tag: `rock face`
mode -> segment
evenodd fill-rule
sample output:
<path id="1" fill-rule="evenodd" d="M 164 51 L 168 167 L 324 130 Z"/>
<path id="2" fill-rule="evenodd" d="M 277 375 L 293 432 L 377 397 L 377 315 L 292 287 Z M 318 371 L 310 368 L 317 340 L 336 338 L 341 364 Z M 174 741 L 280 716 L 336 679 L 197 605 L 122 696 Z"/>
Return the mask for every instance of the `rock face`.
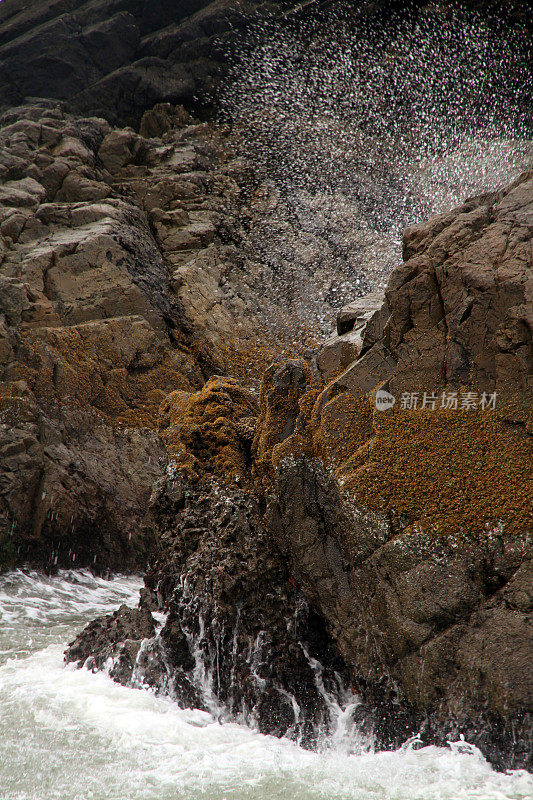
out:
<path id="1" fill-rule="evenodd" d="M 335 724 L 334 697 L 348 674 L 320 620 L 307 605 L 289 575 L 286 564 L 273 547 L 258 501 L 241 489 L 218 485 L 210 474 L 218 465 L 196 459 L 195 483 L 185 482 L 176 475 L 158 483 L 151 500 L 153 526 L 158 530 L 158 553 L 147 573 L 140 606 L 164 610 L 168 615 L 160 634 L 153 639 L 146 623 L 149 611 L 123 610 L 90 624 L 66 653 L 66 659 L 83 664 L 90 654 L 93 669 L 108 664 L 109 675 L 120 682 L 148 684 L 170 694 L 183 705 L 205 708 L 220 718 L 238 718 L 257 726 L 264 734 L 287 735 L 310 745 Z M 234 383 L 211 380 L 202 392 L 188 400 L 190 412 L 195 414 L 199 429 L 215 424 L 219 440 L 226 440 L 229 429 L 243 430 L 237 404 L 225 402 L 224 394 L 237 393 Z M 235 463 L 240 450 L 237 435 L 224 451 L 226 464 Z M 139 648 L 139 638 L 150 638 Z M 191 476 L 189 463 L 182 470 Z"/>
<path id="2" fill-rule="evenodd" d="M 252 722 L 264 733 L 290 736 L 309 744 L 332 725 L 326 692 L 336 690 L 337 682 L 349 679 L 344 664 L 335 651 L 321 621 L 308 607 L 290 577 L 285 564 L 273 548 L 257 502 L 246 493 L 213 485 L 211 490 L 186 488 L 174 481 L 162 486 L 152 500 L 158 530 L 164 530 L 161 556 L 150 568 L 145 581 L 151 597 L 170 612 L 161 636 L 173 669 L 183 670 L 193 684 L 200 677 L 200 703 L 216 713 Z M 188 701 L 177 691 L 178 700 Z"/>
<path id="3" fill-rule="evenodd" d="M 143 115 L 140 135 L 129 129 L 114 129 L 104 119 L 72 117 L 51 100 L 10 110 L 0 118 L 0 388 L 2 459 L 0 470 L 1 566 L 28 561 L 38 564 L 89 564 L 102 569 L 144 564 L 150 544 L 144 533 L 143 518 L 151 487 L 165 469 L 165 451 L 157 434 L 160 402 L 172 391 L 196 391 L 210 374 L 232 374 L 258 386 L 264 368 L 280 354 L 290 358 L 312 345 L 349 280 L 336 263 L 326 235 L 319 231 L 302 238 L 300 222 L 290 214 L 285 200 L 266 185 L 256 186 L 247 164 L 231 153 L 223 131 L 195 121 L 184 109 L 161 103 Z M 291 252 L 276 260 L 264 246 L 266 234 L 278 226 Z M 308 262 L 317 257 L 315 276 L 309 279 Z"/>
<path id="4" fill-rule="evenodd" d="M 326 181 L 284 194 L 271 180 L 258 179 L 223 126 L 200 122 L 189 114 L 200 96 L 203 110 L 210 104 L 239 29 L 292 8 L 292 3 L 57 0 L 30 3 L 4 0 L 0 6 L 0 294 L 0 570 L 26 562 L 49 569 L 76 564 L 103 570 L 148 568 L 140 606 L 94 621 L 69 648 L 66 659 L 109 672 L 119 683 L 156 688 L 179 700 L 312 745 L 342 717 L 378 746 L 396 746 L 414 733 L 439 744 L 462 733 L 500 767 L 528 767 L 531 749 L 531 600 L 533 332 L 532 299 L 533 173 L 527 172 L 504 190 L 479 197 L 405 232 L 404 263 L 393 271 L 385 293 L 358 298 L 339 312 L 337 335 L 315 352 L 335 309 L 382 279 L 383 263 L 374 264 L 376 282 L 360 267 L 388 252 L 379 230 L 381 185 L 400 192 L 369 133 L 360 136 L 361 167 L 353 194 L 332 194 Z M 357 13 L 386 13 L 387 3 L 358 4 Z M 151 612 L 168 615 L 160 630 Z M 353 237 L 355 215 L 361 215 L 358 238 Z"/>
<path id="5" fill-rule="evenodd" d="M 526 664 L 531 660 L 531 564 L 533 447 L 531 440 L 531 379 L 533 363 L 531 309 L 532 274 L 530 217 L 533 201 L 533 176 L 528 172 L 502 192 L 473 200 L 464 206 L 405 232 L 405 263 L 393 272 L 386 291 L 383 333 L 376 339 L 372 323 L 363 335 L 362 355 L 323 391 L 303 394 L 293 436 L 272 450 L 276 497 L 270 508 L 270 525 L 308 601 L 324 615 L 362 695 L 374 707 L 391 692 L 414 715 L 428 740 L 442 741 L 461 732 L 499 766 L 530 766 L 532 685 Z M 380 386 L 397 396 L 396 407 L 383 411 L 374 405 L 375 392 Z M 496 393 L 496 406 L 483 409 L 483 394 Z M 442 400 L 457 397 L 457 407 Z M 410 396 L 419 398 L 417 409 Z"/>
<path id="6" fill-rule="evenodd" d="M 531 537 L 494 534 L 481 543 L 437 541 L 415 529 L 407 532 L 387 513 L 372 512 L 345 502 L 336 485 L 318 468 L 302 461 L 292 466 L 282 462 L 276 487 L 279 499 L 271 513 L 280 546 L 289 555 L 296 580 L 311 604 L 323 613 L 345 659 L 352 668 L 352 680 L 367 704 L 394 728 L 397 736 L 420 732 L 423 740 L 442 744 L 462 734 L 499 767 L 525 767 L 530 766 L 531 724 L 529 714 L 532 695 L 531 683 L 524 676 L 531 657 Z"/>
<path id="7" fill-rule="evenodd" d="M 360 697 L 350 707 L 353 725 L 364 723 L 378 746 L 395 746 L 417 732 L 424 742 L 443 743 L 462 734 L 500 768 L 531 766 L 531 618 L 532 448 L 525 403 L 530 387 L 523 377 L 531 372 L 530 330 L 518 311 L 529 296 L 531 277 L 531 231 L 528 214 L 533 200 L 533 181 L 527 173 L 507 189 L 405 232 L 406 262 L 391 275 L 386 304 L 371 317 L 362 335 L 362 355 L 342 374 L 321 389 L 305 361 L 271 366 L 264 375 L 259 401 L 233 381 L 214 379 L 199 393 L 174 393 L 163 407 L 167 429 L 173 432 L 174 471 L 152 497 L 152 514 L 160 550 L 148 572 L 141 605 L 169 611 L 156 662 L 176 678 L 173 694 L 185 702 L 201 673 L 204 700 L 235 715 L 241 704 L 264 731 L 308 734 L 319 718 L 324 721 L 324 694 L 318 691 L 322 676 L 328 676 L 329 696 L 341 709 L 348 707 L 332 681 L 332 669 L 344 674 Z M 417 392 L 429 377 L 440 376 L 439 392 L 459 395 L 458 407 L 396 405 L 383 411 L 373 403 L 378 386 Z M 451 356 L 459 336 L 476 383 L 462 384 Z M 459 286 L 468 298 L 469 316 L 458 315 L 453 301 Z M 501 394 L 502 404 L 480 408 L 482 391 Z M 508 374 L 498 371 L 508 341 L 514 340 Z M 358 317 L 353 308 L 339 314 L 340 333 Z M 353 382 L 355 373 L 374 383 L 367 394 Z M 391 366 L 385 375 L 371 367 L 381 358 Z M 305 723 L 296 724 L 294 699 Z"/>
<path id="8" fill-rule="evenodd" d="M 531 228 L 533 172 L 525 172 L 513 185 L 497 193 L 473 199 L 460 208 L 436 217 L 429 223 L 409 227 L 404 236 L 404 264 L 392 274 L 385 294 L 390 312 L 381 340 L 363 342 L 363 356 L 345 373 L 339 387 L 366 391 L 380 381 L 388 380 L 389 391 L 398 395 L 405 391 L 421 393 L 451 387 L 459 388 L 472 385 L 480 392 L 498 393 L 500 410 L 511 420 L 524 421 L 530 412 L 533 398 L 531 355 L 533 336 L 531 260 Z"/>
<path id="9" fill-rule="evenodd" d="M 261 31 L 273 19 L 279 18 L 284 24 L 293 19 L 330 11 L 357 23 L 366 18 L 378 26 L 391 15 L 401 10 L 401 3 L 363 1 L 352 8 L 340 0 L 322 3 L 317 10 L 314 3 L 297 4 L 289 0 L 183 0 L 178 3 L 171 0 L 110 0 L 35 0 L 30 4 L 20 0 L 3 0 L 0 15 L 0 109 L 17 105 L 29 98 L 52 98 L 65 101 L 70 111 L 104 117 L 113 124 L 139 126 L 143 112 L 162 102 L 195 106 L 200 102 L 207 107 L 212 105 L 228 67 L 234 60 L 243 31 L 255 26 Z M 501 14 L 507 24 L 522 25 L 527 33 L 532 23 L 527 0 L 509 0 L 499 3 L 462 0 L 460 7 L 484 13 Z M 421 0 L 408 5 L 412 14 L 431 15 L 433 6 Z M 447 2 L 438 4 L 446 9 Z"/>
<path id="10" fill-rule="evenodd" d="M 143 140 L 133 134 L 115 138 L 104 120 L 79 121 L 63 115 L 57 107 L 44 105 L 7 113 L 2 121 L 1 255 L 1 415 L 2 461 L 1 514 L 2 564 L 27 559 L 49 565 L 76 562 L 118 568 L 143 563 L 147 548 L 141 521 L 153 482 L 164 470 L 164 451 L 154 432 L 134 430 L 150 424 L 150 414 L 169 389 L 193 385 L 201 379 L 197 363 L 172 332 L 180 318 L 177 300 L 169 297 L 167 268 L 140 207 L 113 189 L 111 146 L 123 166 L 134 157 L 135 145 Z"/>
<path id="11" fill-rule="evenodd" d="M 193 0 L 177 3 L 167 0 L 146 3 L 141 0 L 114 0 L 111 4 L 97 0 L 39 0 L 29 6 L 19 0 L 4 0 L 0 14 L 0 106 L 15 106 L 28 97 L 50 97 L 67 101 L 72 111 L 103 115 L 113 123 L 138 124 L 143 112 L 159 102 L 191 103 L 197 95 L 207 96 L 217 86 L 233 31 L 243 26 L 260 4 L 256 2 Z M 263 13 L 279 8 L 279 4 L 264 4 Z"/>

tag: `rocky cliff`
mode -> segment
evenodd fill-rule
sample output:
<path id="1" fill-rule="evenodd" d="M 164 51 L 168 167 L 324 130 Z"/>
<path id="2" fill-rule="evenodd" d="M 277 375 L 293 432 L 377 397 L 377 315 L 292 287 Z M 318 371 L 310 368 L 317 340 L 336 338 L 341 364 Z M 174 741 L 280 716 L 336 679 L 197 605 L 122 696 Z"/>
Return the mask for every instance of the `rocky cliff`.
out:
<path id="1" fill-rule="evenodd" d="M 199 393 L 176 391 L 162 404 L 161 429 L 172 457 L 172 470 L 153 494 L 151 514 L 160 549 L 148 572 L 142 605 L 170 613 L 157 646 L 188 641 L 189 648 L 174 650 L 166 668 L 198 688 L 198 666 L 218 679 L 209 689 L 235 714 L 238 708 L 268 731 L 302 735 L 319 710 L 330 651 L 338 652 L 336 670 L 360 697 L 352 710 L 354 723 L 362 718 L 378 746 L 396 745 L 418 732 L 424 741 L 442 742 L 461 733 L 499 766 L 527 766 L 531 741 L 529 661 L 531 654 L 531 554 L 532 510 L 531 375 L 532 371 L 531 278 L 531 218 L 533 175 L 529 171 L 503 191 L 473 199 L 461 207 L 405 232 L 405 262 L 392 272 L 383 306 L 369 315 L 354 362 L 324 387 L 310 365 L 298 359 L 270 367 L 264 374 L 259 399 L 234 381 L 212 379 Z M 271 666 L 279 661 L 255 657 L 253 643 L 267 636 L 283 664 L 304 652 L 307 660 L 290 675 Z M 291 627 L 299 602 L 324 622 L 319 643 L 311 637 L 319 625 Z M 339 330 L 358 323 L 360 309 L 351 306 L 339 315 Z M 263 718 L 258 690 L 277 698 Z M 125 679 L 143 679 L 142 658 Z M 90 630 L 80 638 L 98 651 L 100 646 Z M 174 696 L 187 703 L 182 686 L 173 686 Z M 80 643 L 75 644 L 66 658 L 78 660 Z M 375 403 L 378 392 L 386 392 L 387 405 Z M 243 693 L 236 675 L 254 689 Z M 331 713 L 322 725 L 333 725 Z"/>
<path id="2" fill-rule="evenodd" d="M 0 106 L 14 106 L 29 97 L 46 97 L 67 101 L 71 110 L 81 113 L 96 113 L 114 123 L 138 125 L 143 112 L 159 102 L 191 103 L 201 94 L 206 104 L 217 86 L 233 33 L 260 9 L 260 13 L 269 14 L 283 5 L 254 2 L 191 0 L 177 3 L 167 0 L 146 3 L 141 0 L 69 0 L 39 1 L 28 5 L 17 0 L 4 0 L 0 13 L 0 58 L 1 68 Z"/>
<path id="3" fill-rule="evenodd" d="M 273 357 L 296 355 L 315 345 L 337 299 L 347 292 L 346 261 L 332 265 L 332 246 L 325 231 L 303 232 L 288 203 L 268 184 L 254 179 L 249 165 L 235 154 L 223 130 L 195 120 L 182 108 L 161 104 L 142 116 L 141 133 L 114 127 L 99 117 L 72 117 L 50 100 L 9 110 L 1 119 L 0 245 L 2 462 L 1 490 L 2 563 L 91 564 L 103 568 L 143 563 L 148 540 L 144 541 L 142 517 L 153 482 L 165 472 L 165 453 L 156 433 L 160 403 L 171 391 L 199 389 L 211 373 L 231 373 L 253 387 Z M 272 230 L 282 231 L 287 252 L 278 258 L 264 243 Z M 317 265 L 311 281 L 305 279 L 310 259 Z"/>
<path id="4" fill-rule="evenodd" d="M 18 105 L 30 98 L 52 98 L 64 101 L 71 112 L 103 116 L 113 124 L 138 126 L 143 113 L 158 103 L 164 102 L 208 109 L 215 107 L 224 77 L 239 55 L 243 42 L 243 32 L 253 31 L 256 39 L 271 36 L 273 22 L 291 25 L 293 20 L 318 19 L 318 28 L 328 23 L 332 14 L 357 26 L 369 22 L 375 33 L 392 17 L 402 15 L 407 8 L 414 21 L 434 14 L 436 5 L 447 13 L 450 7 L 481 15 L 476 18 L 502 20 L 505 28 L 520 27 L 531 33 L 530 7 L 526 0 L 462 0 L 457 5 L 444 0 L 438 4 L 417 0 L 411 3 L 366 0 L 356 4 L 347 4 L 339 0 L 319 0 L 301 3 L 285 0 L 154 0 L 147 3 L 142 0 L 35 0 L 29 4 L 20 0 L 3 0 L 0 10 L 0 109 Z"/>
<path id="5" fill-rule="evenodd" d="M 335 149 L 350 128 L 346 117 L 326 126 L 312 104 L 303 139 L 291 139 L 301 120 L 291 104 L 291 124 L 281 131 L 262 96 L 258 115 L 248 119 L 244 103 L 231 128 L 212 119 L 212 104 L 225 71 L 246 28 L 257 26 L 263 38 L 273 19 L 285 23 L 337 4 L 163 2 L 57 0 L 30 4 L 3 0 L 0 15 L 0 570 L 25 563 L 49 569 L 75 565 L 147 572 L 139 609 L 125 609 L 91 623 L 67 651 L 67 659 L 108 671 L 115 680 L 168 693 L 179 701 L 315 746 L 324 734 L 346 735 L 352 746 L 396 747 L 413 734 L 434 743 L 462 734 L 498 766 L 528 767 L 531 749 L 531 601 L 533 325 L 532 308 L 533 173 L 527 171 L 504 189 L 474 197 L 455 209 L 408 228 L 403 237 L 403 262 L 384 280 L 396 258 L 384 219 L 402 221 L 425 184 L 423 159 L 406 185 L 396 163 L 385 159 L 373 118 L 349 138 L 350 163 Z M 349 20 L 385 19 L 398 4 L 362 3 Z M 505 4 L 522 31 L 531 23 L 524 3 Z M 385 38 L 379 70 L 398 57 L 398 41 Z M 332 171 L 322 175 L 322 150 L 335 150 Z M 421 3 L 414 20 L 433 15 L 434 5 Z M 337 317 L 337 333 L 322 346 L 336 312 L 349 301 Z M 312 156 L 296 174 L 302 142 Z M 249 141 L 269 152 L 259 165 Z M 531 145 L 516 141 L 521 163 Z M 510 152 L 498 138 L 495 153 Z M 282 134 L 284 160 L 274 140 Z M 439 177 L 450 168 L 444 156 Z"/>

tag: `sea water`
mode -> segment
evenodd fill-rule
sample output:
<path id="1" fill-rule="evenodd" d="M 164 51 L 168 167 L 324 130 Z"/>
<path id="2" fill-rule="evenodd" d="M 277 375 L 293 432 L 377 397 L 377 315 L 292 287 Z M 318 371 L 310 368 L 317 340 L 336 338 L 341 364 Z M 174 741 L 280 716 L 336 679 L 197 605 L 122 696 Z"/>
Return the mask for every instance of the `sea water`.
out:
<path id="1" fill-rule="evenodd" d="M 97 674 L 63 663 L 64 646 L 95 616 L 114 611 L 121 603 L 136 606 L 141 578 L 117 576 L 107 580 L 83 571 L 63 571 L 53 578 L 18 570 L 0 577 L 0 799 L 5 800 L 263 800 L 441 800 L 525 798 L 533 797 L 532 777 L 522 771 L 496 773 L 476 748 L 464 744 L 441 748 L 408 744 L 394 752 L 368 752 L 349 756 L 344 742 L 337 748 L 334 741 L 319 753 L 300 748 L 290 741 L 263 735 L 241 724 L 219 722 L 204 711 L 180 708 L 171 700 L 145 690 L 121 687 L 102 673 Z"/>

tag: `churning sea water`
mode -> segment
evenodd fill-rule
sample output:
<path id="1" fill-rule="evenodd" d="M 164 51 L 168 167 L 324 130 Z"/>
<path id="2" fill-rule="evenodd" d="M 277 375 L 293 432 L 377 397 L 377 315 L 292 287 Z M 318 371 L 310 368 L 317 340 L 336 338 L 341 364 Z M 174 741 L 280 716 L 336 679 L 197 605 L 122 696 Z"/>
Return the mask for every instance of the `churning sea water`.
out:
<path id="1" fill-rule="evenodd" d="M 239 724 L 220 724 L 204 711 L 179 709 L 173 701 L 142 690 L 122 687 L 103 675 L 63 664 L 64 645 L 94 616 L 114 610 L 121 603 L 136 605 L 141 579 L 121 576 L 106 580 L 82 571 L 65 571 L 52 578 L 18 571 L 0 577 L 0 799 L 5 800 L 276 800 L 461 800 L 465 797 L 480 800 L 524 799 L 533 797 L 533 780 L 526 772 L 495 773 L 476 749 L 462 744 L 447 748 L 406 746 L 395 752 L 368 752 L 353 756 L 332 746 L 317 754 L 303 749 L 291 741 L 265 736 Z"/>

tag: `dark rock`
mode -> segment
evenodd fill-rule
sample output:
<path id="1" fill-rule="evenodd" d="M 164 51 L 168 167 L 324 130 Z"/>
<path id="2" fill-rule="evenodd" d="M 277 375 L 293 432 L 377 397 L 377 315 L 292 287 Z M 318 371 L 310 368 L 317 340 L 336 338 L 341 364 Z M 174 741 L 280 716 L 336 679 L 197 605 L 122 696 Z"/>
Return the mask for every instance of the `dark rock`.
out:
<path id="1" fill-rule="evenodd" d="M 155 630 L 155 621 L 148 611 L 141 609 L 133 609 L 123 605 L 111 615 L 98 618 L 91 622 L 68 648 L 65 654 L 65 662 L 77 662 L 78 667 L 88 666 L 94 670 L 107 668 L 111 677 L 118 682 L 125 685 L 130 681 L 142 641 L 153 637 Z"/>
<path id="2" fill-rule="evenodd" d="M 211 3 L 207 0 L 191 0 L 176 4 L 168 0 L 146 3 L 141 0 L 114 0 L 110 4 L 97 0 L 76 0 L 50 3 L 39 0 L 29 7 L 18 0 L 4 0 L 0 17 L 0 106 L 15 105 L 29 97 L 50 97 L 68 101 L 70 108 L 83 113 L 98 114 L 121 124 L 138 124 L 144 111 L 161 102 L 193 103 L 198 95 L 205 95 L 216 85 L 225 66 L 225 58 L 219 46 L 220 37 L 230 37 L 257 11 L 258 2 L 236 3 L 232 0 Z M 193 45 L 193 56 L 186 46 L 190 41 Z"/>
<path id="3" fill-rule="evenodd" d="M 342 662 L 334 653 L 321 621 L 301 600 L 265 529 L 257 503 L 244 493 L 214 485 L 212 489 L 184 487 L 185 502 L 175 505 L 169 498 L 165 484 L 151 502 L 158 530 L 165 531 L 161 539 L 161 555 L 149 569 L 145 583 L 169 614 L 161 635 L 171 667 L 191 676 L 194 666 L 204 676 L 203 701 L 212 712 L 218 706 L 219 713 L 245 716 L 255 720 L 261 731 L 278 735 L 303 736 L 308 743 L 315 738 L 321 723 L 327 729 L 329 722 L 327 707 L 318 689 L 310 657 L 318 659 L 322 665 L 324 683 L 335 682 L 334 671 L 344 674 Z"/>

